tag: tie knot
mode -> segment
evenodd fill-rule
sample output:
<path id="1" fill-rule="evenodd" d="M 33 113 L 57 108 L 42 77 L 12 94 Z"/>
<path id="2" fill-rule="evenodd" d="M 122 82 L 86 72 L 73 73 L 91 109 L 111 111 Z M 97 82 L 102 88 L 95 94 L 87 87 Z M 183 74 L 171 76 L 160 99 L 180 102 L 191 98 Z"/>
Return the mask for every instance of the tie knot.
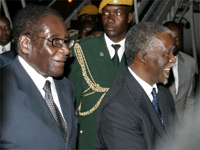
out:
<path id="1" fill-rule="evenodd" d="M 120 44 L 112 44 L 111 46 L 115 49 L 116 53 L 118 50 L 121 46 Z"/>
<path id="2" fill-rule="evenodd" d="M 47 79 L 43 88 L 44 91 L 49 93 L 50 91 L 51 93 L 51 87 L 50 89 L 51 82 L 48 80 Z"/>
<path id="3" fill-rule="evenodd" d="M 153 96 L 154 98 L 156 95 L 156 90 L 157 89 L 153 88 L 151 93 Z"/>

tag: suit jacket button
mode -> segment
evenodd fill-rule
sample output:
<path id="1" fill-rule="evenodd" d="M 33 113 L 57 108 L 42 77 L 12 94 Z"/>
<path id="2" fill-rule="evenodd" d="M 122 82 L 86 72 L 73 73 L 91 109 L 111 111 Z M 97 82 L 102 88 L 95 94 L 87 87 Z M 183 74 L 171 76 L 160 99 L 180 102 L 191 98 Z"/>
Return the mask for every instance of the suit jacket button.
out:
<path id="1" fill-rule="evenodd" d="M 80 130 L 81 135 L 83 132 L 83 130 Z"/>

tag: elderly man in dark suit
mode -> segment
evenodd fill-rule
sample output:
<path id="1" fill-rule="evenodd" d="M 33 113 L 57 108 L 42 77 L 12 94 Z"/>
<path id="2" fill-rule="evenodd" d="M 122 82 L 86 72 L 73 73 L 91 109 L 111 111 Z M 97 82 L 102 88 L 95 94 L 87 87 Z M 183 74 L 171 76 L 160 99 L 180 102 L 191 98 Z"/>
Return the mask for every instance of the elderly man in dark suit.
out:
<path id="1" fill-rule="evenodd" d="M 173 98 L 169 90 L 162 86 L 156 84 L 159 83 L 167 83 L 168 77 L 172 66 L 176 61 L 172 51 L 174 47 L 173 39 L 170 34 L 170 30 L 159 24 L 151 22 L 147 23 L 140 23 L 132 27 L 127 34 L 125 44 L 125 51 L 128 67 L 124 70 L 123 74 L 113 85 L 105 96 L 101 104 L 98 112 L 97 125 L 96 149 L 129 149 L 133 150 L 144 149 L 153 149 L 157 147 L 157 142 L 167 144 L 170 142 L 169 138 L 170 134 L 173 138 L 174 130 L 172 126 L 177 117 L 173 100 Z"/>
<path id="2" fill-rule="evenodd" d="M 48 7 L 40 6 L 31 4 L 18 11 L 18 12 L 14 19 L 14 26 L 13 33 L 14 41 L 16 42 L 18 55 L 11 64 L 4 67 L 0 70 L 1 74 L 0 82 L 1 96 L 0 102 L 1 106 L 0 113 L 0 149 L 25 149 L 43 149 L 47 150 L 52 149 L 61 150 L 72 149 L 76 149 L 77 125 L 75 114 L 74 105 L 75 93 L 73 84 L 67 79 L 63 77 L 64 67 L 65 62 L 70 52 L 67 44 L 68 42 L 68 34 L 66 26 L 60 14 Z"/>

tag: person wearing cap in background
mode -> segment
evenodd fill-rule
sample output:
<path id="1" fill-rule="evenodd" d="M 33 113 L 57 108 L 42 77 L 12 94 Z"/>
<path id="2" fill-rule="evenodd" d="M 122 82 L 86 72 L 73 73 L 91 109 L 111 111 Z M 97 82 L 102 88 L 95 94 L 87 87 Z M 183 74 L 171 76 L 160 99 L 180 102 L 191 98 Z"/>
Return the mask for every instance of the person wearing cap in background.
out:
<path id="1" fill-rule="evenodd" d="M 78 15 L 79 27 L 79 29 L 81 28 L 82 24 L 86 21 L 92 21 L 97 25 L 99 19 L 98 18 L 98 9 L 95 5 L 91 4 L 87 4 L 89 5 L 85 5 L 81 10 Z M 71 39 L 78 40 L 79 32 L 79 31 L 80 30 L 71 29 L 73 30 L 69 30 L 69 32 Z"/>
<path id="2" fill-rule="evenodd" d="M 79 116 L 79 129 L 78 142 L 77 149 L 94 149 L 96 132 L 96 121 L 97 111 L 100 104 L 103 98 L 113 83 L 121 74 L 126 65 L 126 62 L 124 54 L 125 46 L 125 40 L 126 34 L 128 30 L 129 24 L 132 20 L 132 9 L 133 1 L 129 0 L 102 0 L 100 4 L 99 11 L 102 15 L 102 22 L 105 32 L 101 36 L 97 37 L 92 37 L 86 40 L 81 40 L 75 43 L 74 47 L 72 49 L 72 57 L 71 59 L 72 63 L 70 66 L 69 71 L 68 78 L 74 83 L 76 91 L 76 106 L 77 112 Z M 115 51 L 114 46 L 116 49 Z"/>
<path id="3" fill-rule="evenodd" d="M 82 9 L 78 15 L 78 19 L 80 23 L 81 24 L 86 21 L 89 20 L 94 21 L 96 24 L 98 21 L 98 9 L 95 5 L 89 4 L 90 5 L 85 5 Z"/>

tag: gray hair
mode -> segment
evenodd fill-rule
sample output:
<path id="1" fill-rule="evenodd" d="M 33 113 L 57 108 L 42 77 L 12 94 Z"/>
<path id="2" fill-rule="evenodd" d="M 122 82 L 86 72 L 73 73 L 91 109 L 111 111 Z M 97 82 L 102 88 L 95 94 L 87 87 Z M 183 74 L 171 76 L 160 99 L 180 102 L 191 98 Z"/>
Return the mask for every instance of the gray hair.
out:
<path id="1" fill-rule="evenodd" d="M 157 39 L 156 35 L 159 33 L 169 33 L 170 35 L 171 31 L 169 29 L 161 24 L 153 22 L 142 22 L 140 23 L 139 23 L 130 28 L 126 36 L 125 47 L 125 52 L 127 64 L 129 65 L 133 64 L 136 55 L 138 51 L 142 51 L 146 53 L 147 53 L 153 50 L 153 47 L 158 46 L 158 45 L 160 42 L 161 41 Z"/>

